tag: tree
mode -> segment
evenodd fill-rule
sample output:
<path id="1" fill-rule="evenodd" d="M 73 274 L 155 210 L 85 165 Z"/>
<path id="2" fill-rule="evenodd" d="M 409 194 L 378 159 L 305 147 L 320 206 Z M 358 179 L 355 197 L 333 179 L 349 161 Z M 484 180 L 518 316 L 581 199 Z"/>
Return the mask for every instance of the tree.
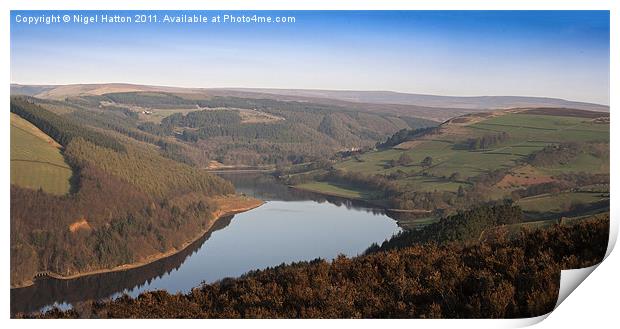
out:
<path id="1" fill-rule="evenodd" d="M 433 161 L 432 157 L 428 156 L 421 161 L 421 165 L 428 168 L 428 167 L 432 166 Z"/>
<path id="2" fill-rule="evenodd" d="M 406 166 L 412 163 L 413 161 L 413 160 L 408 154 L 404 153 L 399 157 L 398 161 L 397 159 L 397 164 L 401 166 Z"/>
<path id="3" fill-rule="evenodd" d="M 459 197 L 463 197 L 465 196 L 465 192 L 462 185 L 460 185 L 457 192 L 457 196 Z"/>
<path id="4" fill-rule="evenodd" d="M 455 182 L 460 180 L 461 176 L 459 172 L 454 172 L 450 175 L 449 179 L 450 181 L 454 181 Z"/>

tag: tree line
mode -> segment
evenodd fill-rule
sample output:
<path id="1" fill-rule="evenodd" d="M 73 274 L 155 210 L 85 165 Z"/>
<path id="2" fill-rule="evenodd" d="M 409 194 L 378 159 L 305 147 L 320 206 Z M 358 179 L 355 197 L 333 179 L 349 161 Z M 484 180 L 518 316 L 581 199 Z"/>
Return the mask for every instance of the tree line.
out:
<path id="1" fill-rule="evenodd" d="M 505 142 L 510 139 L 510 135 L 506 132 L 501 132 L 496 134 L 486 134 L 482 136 L 473 138 L 469 138 L 460 145 L 456 146 L 462 148 L 472 151 L 489 149 L 494 146 Z"/>
<path id="2" fill-rule="evenodd" d="M 407 141 L 417 138 L 438 133 L 440 128 L 438 127 L 432 126 L 430 127 L 425 127 L 414 129 L 404 129 L 400 130 L 389 137 L 383 142 L 375 144 L 377 149 L 387 149 Z"/>
<path id="3" fill-rule="evenodd" d="M 443 217 L 437 222 L 429 224 L 418 230 L 403 231 L 380 245 L 371 246 L 366 252 L 369 253 L 399 248 L 421 243 L 427 243 L 431 242 L 444 243 L 455 241 L 469 242 L 478 240 L 485 230 L 492 230 L 498 226 L 522 223 L 524 219 L 520 207 L 508 203 L 496 205 L 485 205 L 459 212 L 453 215 Z"/>
<path id="4" fill-rule="evenodd" d="M 32 123 L 60 144 L 66 146 L 75 138 L 80 137 L 96 145 L 109 148 L 116 151 L 125 151 L 124 146 L 114 139 L 106 135 L 76 124 L 67 119 L 49 111 L 37 105 L 31 100 L 26 97 L 20 96 L 16 97 L 11 97 L 10 110 L 21 117 Z"/>

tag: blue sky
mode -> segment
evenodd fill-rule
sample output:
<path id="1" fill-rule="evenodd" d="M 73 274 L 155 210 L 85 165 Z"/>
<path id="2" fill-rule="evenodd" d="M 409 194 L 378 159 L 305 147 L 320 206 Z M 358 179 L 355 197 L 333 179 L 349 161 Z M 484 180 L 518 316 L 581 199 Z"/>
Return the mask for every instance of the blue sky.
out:
<path id="1" fill-rule="evenodd" d="M 130 12 L 90 11 L 81 14 L 131 15 L 140 13 L 163 15 L 198 14 L 209 16 L 229 14 L 296 17 L 296 22 L 287 24 L 93 24 L 85 25 L 76 23 L 43 25 L 29 25 L 15 22 L 17 15 L 28 16 L 76 14 L 80 12 L 12 11 L 11 16 L 11 82 L 27 84 L 54 84 L 115 82 L 194 87 L 234 87 L 381 90 L 448 95 L 515 95 L 554 97 L 605 104 L 609 104 L 609 13 L 605 11 L 389 11 L 360 12 L 344 11 L 269 12 L 265 11 L 151 12 Z"/>

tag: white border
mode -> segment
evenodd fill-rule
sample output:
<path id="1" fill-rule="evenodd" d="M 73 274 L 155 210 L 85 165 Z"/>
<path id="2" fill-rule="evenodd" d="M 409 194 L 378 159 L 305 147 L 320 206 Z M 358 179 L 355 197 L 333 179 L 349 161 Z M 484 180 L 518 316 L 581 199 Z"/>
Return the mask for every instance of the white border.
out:
<path id="1" fill-rule="evenodd" d="M 611 10 L 611 90 L 618 90 L 618 59 L 620 55 L 618 48 L 618 3 L 610 0 L 601 1 L 591 0 L 475 0 L 471 1 L 457 0 L 414 1 L 396 0 L 362 0 L 352 1 L 318 0 L 267 0 L 261 1 L 225 0 L 200 1 L 194 0 L 165 1 L 157 0 L 133 0 L 81 1 L 59 0 L 54 2 L 43 0 L 5 0 L 0 3 L 2 8 L 0 40 L 2 47 L 2 65 L 0 69 L 7 82 L 0 89 L 4 104 L 8 107 L 10 76 L 9 43 L 10 27 L 9 10 L 60 9 L 109 9 L 194 9 L 215 10 L 219 9 L 268 10 L 278 9 L 297 10 L 393 9 L 424 10 L 552 10 Z M 608 324 L 616 322 L 616 305 L 618 297 L 617 270 L 620 259 L 616 252 L 606 259 L 600 267 L 571 298 L 567 299 L 542 325 L 555 327 L 564 326 L 572 327 L 576 325 Z M 417 326 L 447 328 L 455 326 L 477 328 L 515 327 L 533 324 L 547 317 L 520 320 L 380 320 L 350 322 L 346 320 L 324 321 L 259 321 L 255 320 L 194 322 L 184 324 L 208 326 L 219 325 L 227 327 L 241 325 L 289 328 L 291 326 L 304 327 L 352 325 L 371 328 L 379 326 Z M 5 215 L 2 221 L 5 244 L 0 250 L 5 270 L 0 271 L 1 285 L 7 287 L 0 299 L 6 322 L 9 316 L 9 220 L 8 216 L 10 199 L 8 186 L 10 181 L 9 156 L 9 129 L 0 129 L 2 149 L 0 164 L 4 172 L 0 186 L 6 186 L 2 191 L 2 210 Z M 43 323 L 36 321 L 9 320 L 3 327 L 60 326 L 66 328 L 81 327 L 85 325 L 102 328 L 111 324 L 104 321 L 47 321 Z M 162 328 L 175 324 L 166 320 L 142 320 L 138 324 Z M 617 183 L 617 171 L 611 171 L 611 194 L 616 195 L 620 189 Z M 620 132 L 614 130 L 615 118 L 612 112 L 611 145 L 616 145 Z M 618 230 L 618 221 L 612 218 L 612 241 L 615 241 Z M 9 111 L 5 109 L 0 127 L 8 127 Z M 610 107 L 614 108 L 618 104 L 618 95 L 610 94 Z M 611 168 L 618 168 L 617 153 L 611 153 Z M 615 197 L 611 203 L 612 215 L 619 209 Z M 114 324 L 129 325 L 138 322 L 115 321 Z"/>

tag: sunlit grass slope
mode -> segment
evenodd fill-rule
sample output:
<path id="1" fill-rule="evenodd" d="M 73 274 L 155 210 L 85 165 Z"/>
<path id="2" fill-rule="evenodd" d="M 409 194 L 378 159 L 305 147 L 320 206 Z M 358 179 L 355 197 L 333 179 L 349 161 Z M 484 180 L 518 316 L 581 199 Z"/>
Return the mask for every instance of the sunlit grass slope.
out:
<path id="1" fill-rule="evenodd" d="M 72 172 L 61 153 L 61 146 L 51 138 L 29 122 L 20 117 L 15 114 L 11 113 L 11 152 L 10 156 L 11 160 L 11 183 L 23 187 L 34 189 L 40 188 L 49 193 L 60 195 L 68 193 L 70 189 L 70 179 Z"/>

